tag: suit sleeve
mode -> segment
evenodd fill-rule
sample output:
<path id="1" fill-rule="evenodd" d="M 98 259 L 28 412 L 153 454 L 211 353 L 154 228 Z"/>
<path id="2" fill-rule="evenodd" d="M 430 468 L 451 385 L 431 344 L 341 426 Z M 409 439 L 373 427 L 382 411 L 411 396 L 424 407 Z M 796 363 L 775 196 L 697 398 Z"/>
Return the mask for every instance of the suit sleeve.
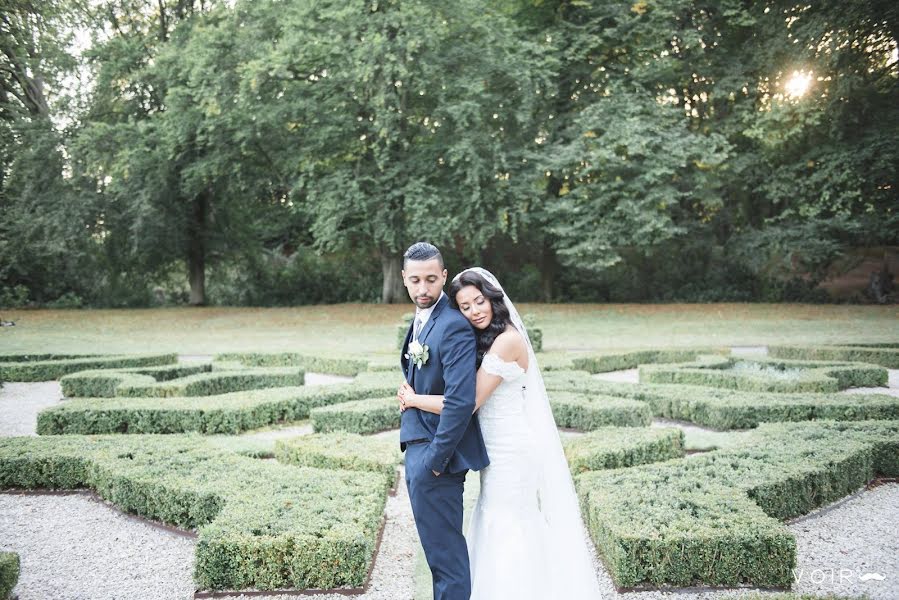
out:
<path id="1" fill-rule="evenodd" d="M 475 409 L 476 387 L 476 344 L 474 332 L 466 321 L 452 320 L 441 343 L 441 363 L 444 381 L 444 404 L 435 435 L 424 458 L 424 464 L 434 471 L 444 472 L 452 454 L 466 431 Z"/>

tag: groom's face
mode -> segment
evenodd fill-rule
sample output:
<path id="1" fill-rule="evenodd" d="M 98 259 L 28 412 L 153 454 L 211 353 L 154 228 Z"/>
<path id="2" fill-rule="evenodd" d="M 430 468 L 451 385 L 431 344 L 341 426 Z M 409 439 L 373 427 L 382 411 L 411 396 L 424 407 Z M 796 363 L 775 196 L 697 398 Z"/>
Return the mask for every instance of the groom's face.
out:
<path id="1" fill-rule="evenodd" d="M 447 270 L 442 267 L 437 258 L 424 261 L 407 261 L 402 272 L 403 280 L 410 297 L 417 307 L 423 309 L 429 308 L 438 301 L 447 277 Z"/>

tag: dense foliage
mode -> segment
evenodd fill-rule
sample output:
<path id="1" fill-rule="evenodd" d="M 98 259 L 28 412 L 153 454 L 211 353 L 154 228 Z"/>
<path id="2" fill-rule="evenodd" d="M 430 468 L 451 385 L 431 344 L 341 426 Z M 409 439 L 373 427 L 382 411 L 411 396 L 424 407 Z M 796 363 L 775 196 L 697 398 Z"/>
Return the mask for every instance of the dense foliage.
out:
<path id="1" fill-rule="evenodd" d="M 100 0 L 96 2 L 0 0 L 0 306 L 142 306 L 171 303 L 269 305 L 355 301 L 404 301 L 398 256 L 409 243 L 425 237 L 442 246 L 451 271 L 476 263 L 502 273 L 511 294 L 524 300 L 821 300 L 827 297 L 817 286 L 852 249 L 899 246 L 896 167 L 899 162 L 899 7 L 885 0 L 857 3 L 774 0 L 676 0 L 585 2 L 578 0 L 462 0 L 448 4 L 408 0 Z"/>

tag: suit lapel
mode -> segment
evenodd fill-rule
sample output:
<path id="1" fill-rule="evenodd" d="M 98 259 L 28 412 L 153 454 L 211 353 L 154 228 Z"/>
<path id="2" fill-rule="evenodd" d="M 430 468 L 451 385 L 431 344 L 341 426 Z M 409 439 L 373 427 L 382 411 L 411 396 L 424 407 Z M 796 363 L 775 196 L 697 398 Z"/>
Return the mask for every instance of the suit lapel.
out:
<path id="1" fill-rule="evenodd" d="M 440 314 L 448 303 L 448 298 L 444 297 L 441 297 L 434 309 L 424 328 L 419 336 L 419 341 L 423 346 L 427 339 L 427 337 L 433 328 Z"/>

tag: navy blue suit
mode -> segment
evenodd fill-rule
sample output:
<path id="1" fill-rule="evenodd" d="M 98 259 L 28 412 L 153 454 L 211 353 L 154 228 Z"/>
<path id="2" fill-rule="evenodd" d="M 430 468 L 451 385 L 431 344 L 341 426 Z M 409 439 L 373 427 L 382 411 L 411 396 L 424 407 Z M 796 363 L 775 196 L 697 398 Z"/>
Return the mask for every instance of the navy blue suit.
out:
<path id="1" fill-rule="evenodd" d="M 469 322 L 457 311 L 450 308 L 447 296 L 442 296 L 419 335 L 419 342 L 429 348 L 429 360 L 420 368 L 404 357 L 413 334 L 411 326 L 405 340 L 401 365 L 407 381 L 419 395 L 443 395 L 445 399 L 442 414 L 438 415 L 413 408 L 406 409 L 402 414 L 400 436 L 401 449 L 405 451 L 406 480 L 417 528 L 432 574 L 435 600 L 468 600 L 470 596 L 470 574 L 467 547 L 462 531 L 464 481 L 468 470 L 479 470 L 490 464 L 475 415 L 476 345 L 474 332 Z M 425 440 L 422 444 L 406 442 Z"/>

